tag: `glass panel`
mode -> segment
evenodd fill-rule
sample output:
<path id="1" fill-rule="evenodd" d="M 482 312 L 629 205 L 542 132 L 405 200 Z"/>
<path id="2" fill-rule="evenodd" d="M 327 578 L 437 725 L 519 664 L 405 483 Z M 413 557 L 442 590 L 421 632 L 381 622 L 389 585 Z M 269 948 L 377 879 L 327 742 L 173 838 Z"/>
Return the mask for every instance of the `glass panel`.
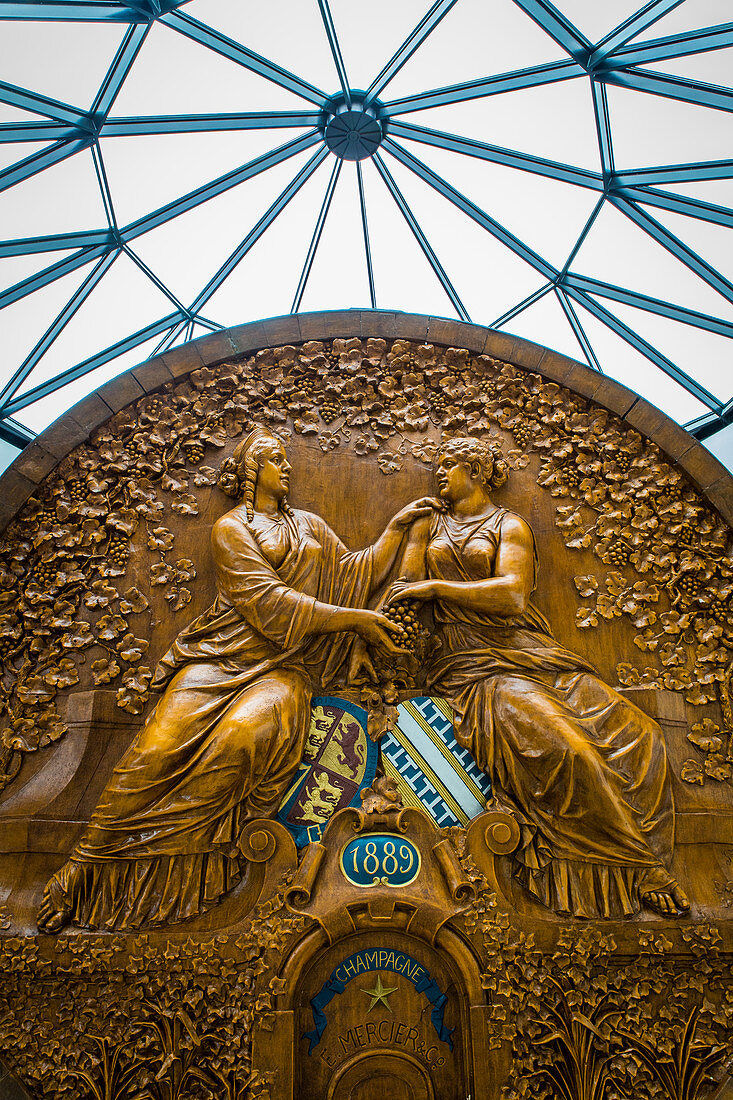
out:
<path id="1" fill-rule="evenodd" d="M 60 261 L 71 254 L 73 250 L 61 250 L 52 252 L 38 253 L 0 258 L 0 288 L 4 289 L 13 286 L 34 274 Z"/>
<path id="2" fill-rule="evenodd" d="M 7 168 L 20 162 L 32 156 L 45 148 L 50 148 L 52 143 L 43 141 L 39 142 L 16 142 L 0 143 L 0 170 Z"/>
<path id="3" fill-rule="evenodd" d="M 38 434 L 62 415 L 59 408 L 71 409 L 76 403 L 108 381 L 124 371 L 137 365 L 151 355 L 162 337 L 156 337 L 97 369 L 65 386 L 60 390 L 40 400 L 17 414 L 18 421 Z"/>
<path id="4" fill-rule="evenodd" d="M 381 98 L 391 100 L 426 89 L 483 78 L 492 73 L 501 73 L 567 57 L 559 46 L 511 0 L 495 0 L 490 6 L 483 0 L 461 0 L 447 14 L 386 89 Z"/>
<path id="5" fill-rule="evenodd" d="M 609 204 L 605 205 L 572 265 L 572 270 L 619 286 L 626 286 L 645 294 L 728 319 L 733 319 L 733 308 L 713 289 L 625 216 Z"/>
<path id="6" fill-rule="evenodd" d="M 352 0 L 331 0 L 330 6 L 350 82 L 353 88 L 366 89 L 421 20 L 431 5 L 429 0 L 400 0 L 399 4 L 390 0 L 371 0 L 368 6 L 355 6 Z"/>
<path id="7" fill-rule="evenodd" d="M 674 164 L 719 159 L 730 150 L 731 118 L 729 112 L 714 110 L 653 94 L 607 85 L 613 131 L 616 168 L 637 168 L 646 165 Z"/>
<path id="8" fill-rule="evenodd" d="M 733 228 L 717 225 L 713 223 L 658 208 L 647 208 L 652 216 L 686 245 L 695 251 L 718 271 L 733 281 Z M 725 307 L 723 298 L 720 306 Z"/>
<path id="9" fill-rule="evenodd" d="M 730 0 L 696 0 L 692 3 L 687 0 L 637 36 L 638 40 L 661 37 L 693 29 L 720 24 L 730 21 L 731 17 Z"/>
<path id="10" fill-rule="evenodd" d="M 270 0 L 265 4 L 245 4 L 223 0 L 195 0 L 185 6 L 185 13 L 217 29 L 227 36 L 245 44 L 248 48 L 301 77 L 328 94 L 335 92 L 339 87 L 338 77 L 320 14 L 316 3 L 294 3 L 290 0 Z M 341 26 L 337 22 L 336 29 L 340 39 Z M 287 26 L 287 34 L 282 32 Z"/>
<path id="11" fill-rule="evenodd" d="M 664 355 L 724 402 L 733 397 L 733 373 L 730 369 L 731 349 L 731 339 L 722 336 L 634 308 L 606 301 L 602 303 Z"/>
<path id="12" fill-rule="evenodd" d="M 592 42 L 597 42 L 639 9 L 639 0 L 606 0 L 602 3 L 588 3 L 588 0 L 556 0 L 555 6 Z"/>
<path id="13" fill-rule="evenodd" d="M 465 214 L 392 158 L 387 156 L 386 163 L 429 241 L 448 274 L 472 320 L 478 323 L 489 324 L 534 292 L 545 282 L 544 278 Z M 395 256 L 400 254 L 388 236 L 382 245 L 391 266 L 388 278 L 394 294 L 386 302 L 400 308 L 426 312 L 428 307 L 421 305 L 411 287 L 412 273 L 409 263 L 395 263 Z M 431 302 L 438 291 L 431 290 Z M 405 271 L 410 271 L 410 278 L 405 278 Z"/>
<path id="14" fill-rule="evenodd" d="M 728 469 L 733 470 L 733 425 L 729 425 L 716 434 L 703 441 L 704 444 Z"/>
<path id="15" fill-rule="evenodd" d="M 733 179 L 722 179 L 718 180 L 699 181 L 686 183 L 666 183 L 658 185 L 661 190 L 670 191 L 700 199 L 703 201 L 719 205 L 733 207 Z"/>
<path id="16" fill-rule="evenodd" d="M 633 391 L 642 393 L 648 400 L 681 424 L 708 412 L 705 406 L 605 325 L 579 306 L 579 316 L 584 329 L 606 373 Z"/>
<path id="17" fill-rule="evenodd" d="M 71 22 L 43 22 L 2 20 L 3 52 L 2 80 L 85 109 L 90 107 L 127 28 L 119 24 Z"/>
<path id="18" fill-rule="evenodd" d="M 589 81 L 583 77 L 533 88 L 523 89 L 399 116 L 427 127 L 445 131 L 451 131 L 489 143 L 597 171 L 600 167 L 596 130 Z"/>
<path id="19" fill-rule="evenodd" d="M 597 192 L 520 170 L 405 140 L 405 146 L 478 206 L 546 260 L 558 267 L 562 267 L 600 197 Z"/>
<path id="20" fill-rule="evenodd" d="M 118 257 L 66 326 L 58 339 L 54 342 L 20 392 L 24 392 L 93 355 L 146 325 L 172 312 L 174 308 L 168 300 L 126 255 Z"/>
<path id="21" fill-rule="evenodd" d="M 642 68 L 673 74 L 687 79 L 726 86 L 731 84 L 731 77 L 733 73 L 733 48 L 724 48 L 717 50 L 648 64 Z"/>
<path id="22" fill-rule="evenodd" d="M 0 223 L 3 227 L 3 234 L 15 238 L 54 234 L 87 229 L 100 229 L 106 227 L 107 222 L 90 152 L 84 150 L 26 180 L 21 184 L 0 193 Z"/>
<path id="23" fill-rule="evenodd" d="M 524 310 L 505 325 L 504 330 L 550 348 L 563 354 L 586 363 L 584 354 L 554 292 L 550 292 L 536 303 Z"/>
<path id="24" fill-rule="evenodd" d="M 301 131 L 275 130 L 249 131 L 124 137 L 102 140 L 103 156 L 119 224 L 125 225 L 275 148 L 298 135 Z"/>
<path id="25" fill-rule="evenodd" d="M 166 113 L 176 114 L 210 112 L 230 112 L 236 110 L 305 109 L 308 105 L 306 101 L 208 48 L 158 23 L 154 23 L 114 106 L 114 115 L 146 115 Z"/>

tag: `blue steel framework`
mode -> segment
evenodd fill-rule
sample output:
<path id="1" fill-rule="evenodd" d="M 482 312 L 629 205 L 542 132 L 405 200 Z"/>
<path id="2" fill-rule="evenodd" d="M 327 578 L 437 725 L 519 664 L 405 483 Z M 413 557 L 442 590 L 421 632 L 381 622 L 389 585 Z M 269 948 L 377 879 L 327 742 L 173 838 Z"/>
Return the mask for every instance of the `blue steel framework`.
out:
<path id="1" fill-rule="evenodd" d="M 733 336 L 733 323 L 580 274 L 569 268 L 604 204 L 612 205 L 732 304 L 733 284 L 657 220 L 649 209 L 658 208 L 725 227 L 733 227 L 733 210 L 664 189 L 665 184 L 733 178 L 733 159 L 616 171 L 606 86 L 614 85 L 722 111 L 733 111 L 733 89 L 643 68 L 647 64 L 733 46 L 733 22 L 639 41 L 651 26 L 686 0 L 650 0 L 596 44 L 590 41 L 548 0 L 513 0 L 568 55 L 557 61 L 390 100 L 384 94 L 391 80 L 458 0 L 436 0 L 365 92 L 351 88 L 327 0 L 316 0 L 340 83 L 338 96 L 332 96 L 181 10 L 185 4 L 152 0 L 40 0 L 26 3 L 0 0 L 0 19 L 101 22 L 127 24 L 120 46 L 88 111 L 0 81 L 0 101 L 38 116 L 38 121 L 0 124 L 0 143 L 46 142 L 44 148 L 0 171 L 0 190 L 12 187 L 82 150 L 91 150 L 108 224 L 96 230 L 0 241 L 0 257 L 72 250 L 64 258 L 0 292 L 0 310 L 90 262 L 95 265 L 24 361 L 0 387 L 0 437 L 21 446 L 33 436 L 13 415 L 73 380 L 158 336 L 158 352 L 191 335 L 195 324 L 211 331 L 222 327 L 203 312 L 214 293 L 323 161 L 332 156 L 333 166 L 291 309 L 299 309 L 343 162 L 331 149 L 352 145 L 346 158 L 356 160 L 366 264 L 372 307 L 377 301 L 370 249 L 368 219 L 359 159 L 368 154 L 460 318 L 471 319 L 382 155 L 398 161 L 533 268 L 544 280 L 541 288 L 492 323 L 499 329 L 547 293 L 556 295 L 589 365 L 600 372 L 602 366 L 575 308 L 581 306 L 702 402 L 708 412 L 687 427 L 703 439 L 733 420 L 733 401 L 723 402 L 631 328 L 598 300 L 620 303 L 727 337 Z M 115 99 L 156 21 L 297 95 L 304 101 L 304 110 L 118 117 L 112 113 Z M 400 117 L 415 111 L 577 78 L 590 81 L 602 171 L 596 172 L 404 121 Z M 99 138 L 243 129 L 295 129 L 303 132 L 249 162 L 124 226 L 117 223 Z M 133 242 L 147 231 L 308 149 L 314 153 L 189 305 L 181 303 L 134 252 Z M 422 144 L 563 181 L 598 193 L 598 202 L 561 270 L 553 266 L 423 162 L 418 154 Z M 18 392 L 68 322 L 122 252 L 128 256 L 172 302 L 170 313 L 47 381 Z M 377 135 L 378 150 L 359 142 L 367 128 Z M 339 134 L 327 129 L 338 115 Z"/>

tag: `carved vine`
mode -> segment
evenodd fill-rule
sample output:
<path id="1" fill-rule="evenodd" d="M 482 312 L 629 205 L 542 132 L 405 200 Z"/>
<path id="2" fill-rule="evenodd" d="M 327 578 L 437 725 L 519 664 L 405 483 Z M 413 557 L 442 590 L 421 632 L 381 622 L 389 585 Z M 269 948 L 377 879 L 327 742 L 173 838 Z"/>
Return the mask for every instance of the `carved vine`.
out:
<path id="1" fill-rule="evenodd" d="M 613 938 L 590 924 L 563 927 L 554 950 L 539 951 L 532 936 L 513 927 L 509 915 L 500 911 L 481 874 L 463 857 L 463 865 L 478 887 L 478 897 L 462 921 L 481 959 L 483 985 L 489 1005 L 487 1016 L 489 1048 L 496 1051 L 506 1044 L 511 1050 L 511 1070 L 501 1100 L 701 1100 L 709 1094 L 733 1059 L 733 1009 L 730 986 L 730 959 L 721 955 L 719 930 L 706 924 L 690 925 L 681 930 L 688 954 L 684 959 L 663 932 L 638 929 L 636 950 L 620 952 Z"/>
<path id="2" fill-rule="evenodd" d="M 7 531 L 0 554 L 0 655 L 5 669 L 1 683 L 0 789 L 17 774 L 23 755 L 59 739 L 66 730 L 54 702 L 59 691 L 79 683 L 79 667 L 88 660 L 95 685 L 116 684 L 118 706 L 139 715 L 149 694 L 152 671 L 144 662 L 152 614 L 145 596 L 124 580 L 132 554 L 143 555 L 153 585 L 176 613 L 190 604 L 195 563 L 176 555 L 171 520 L 198 514 L 197 492 L 215 484 L 216 453 L 257 422 L 314 438 L 324 453 L 348 445 L 357 455 L 373 455 L 384 475 L 399 471 L 407 455 L 429 465 L 437 449 L 440 432 L 485 434 L 502 428 L 517 444 L 507 455 L 513 469 L 526 466 L 532 453 L 540 459 L 539 484 L 557 498 L 556 522 L 568 547 L 594 551 L 600 570 L 575 578 L 583 602 L 576 625 L 589 629 L 621 616 L 636 628 L 634 642 L 651 662 L 641 670 L 626 662 L 617 667 L 621 683 L 681 691 L 693 705 L 721 703 L 722 725 L 707 717 L 695 726 L 689 738 L 705 757 L 687 760 L 681 776 L 689 782 L 730 779 L 733 772 L 731 681 L 733 666 L 733 545 L 730 531 L 658 450 L 619 418 L 535 374 L 468 351 L 406 341 L 357 338 L 267 349 L 241 362 L 202 368 L 117 414 L 63 460 Z M 380 722 L 388 729 L 391 704 L 383 694 L 370 731 L 378 738 Z"/>
<path id="3" fill-rule="evenodd" d="M 82 1081 L 85 1094 L 101 1100 L 268 1100 L 268 1075 L 252 1070 L 251 1041 L 254 1027 L 273 1028 L 272 1006 L 283 985 L 277 974 L 288 952 L 310 922 L 285 910 L 283 895 L 290 879 L 282 881 L 276 895 L 256 908 L 242 933 L 219 934 L 207 940 L 180 937 L 171 942 L 145 935 L 135 937 L 78 935 L 58 939 L 53 947 L 37 938 L 0 937 L 0 1050 L 3 1059 L 34 1096 L 56 1100 L 78 1100 Z"/>

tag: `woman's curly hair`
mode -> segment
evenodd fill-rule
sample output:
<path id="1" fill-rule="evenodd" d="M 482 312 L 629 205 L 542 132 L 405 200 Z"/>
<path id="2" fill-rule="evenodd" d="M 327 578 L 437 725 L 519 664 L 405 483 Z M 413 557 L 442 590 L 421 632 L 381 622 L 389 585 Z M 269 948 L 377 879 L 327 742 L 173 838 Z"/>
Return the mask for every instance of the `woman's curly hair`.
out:
<path id="1" fill-rule="evenodd" d="M 255 428 L 237 447 L 232 456 L 224 460 L 221 464 L 217 482 L 220 489 L 228 495 L 236 499 L 242 499 L 245 505 L 247 517 L 250 522 L 254 519 L 254 503 L 258 470 L 261 465 L 261 459 L 267 457 L 274 445 L 281 445 L 282 441 L 267 429 Z M 283 498 L 280 507 L 283 512 L 290 514 L 291 510 L 287 498 Z"/>
<path id="2" fill-rule="evenodd" d="M 443 442 L 438 449 L 438 455 L 449 455 L 460 462 L 470 466 L 488 490 L 500 488 L 507 481 L 509 466 L 504 456 L 501 444 L 498 440 L 487 441 L 469 437 L 454 437 Z"/>

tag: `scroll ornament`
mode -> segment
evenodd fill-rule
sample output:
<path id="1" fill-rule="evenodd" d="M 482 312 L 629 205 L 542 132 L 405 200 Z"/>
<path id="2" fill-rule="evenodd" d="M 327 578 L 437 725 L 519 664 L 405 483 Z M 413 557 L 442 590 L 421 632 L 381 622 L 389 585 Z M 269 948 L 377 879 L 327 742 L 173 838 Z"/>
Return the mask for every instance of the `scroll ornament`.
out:
<path id="1" fill-rule="evenodd" d="M 62 461 L 6 531 L 0 555 L 0 790 L 17 775 L 24 755 L 58 740 L 66 731 L 55 702 L 59 692 L 81 683 L 115 686 L 118 707 L 140 715 L 149 695 L 152 669 L 145 663 L 153 611 L 146 596 L 125 580 L 131 555 L 137 555 L 149 571 L 152 588 L 175 614 L 190 604 L 196 563 L 175 553 L 174 520 L 198 515 L 198 493 L 215 485 L 218 457 L 257 422 L 312 438 L 325 453 L 346 446 L 359 456 L 372 456 L 385 476 L 400 470 L 407 456 L 430 465 L 442 433 L 488 435 L 500 429 L 516 442 L 506 456 L 514 469 L 538 464 L 537 483 L 557 499 L 556 522 L 569 549 L 592 549 L 599 562 L 598 571 L 575 579 L 583 603 L 576 614 L 579 628 L 597 628 L 617 617 L 629 623 L 646 664 L 621 663 L 616 670 L 621 684 L 680 691 L 691 704 L 709 708 L 689 737 L 701 754 L 684 764 L 681 777 L 692 783 L 733 778 L 731 683 L 733 664 L 733 543 L 729 529 L 655 446 L 614 415 L 536 374 L 466 350 L 400 340 L 353 338 L 266 349 L 240 361 L 200 369 L 117 413 Z M 393 719 L 396 686 L 386 681 L 376 695 L 370 732 L 377 738 Z"/>

